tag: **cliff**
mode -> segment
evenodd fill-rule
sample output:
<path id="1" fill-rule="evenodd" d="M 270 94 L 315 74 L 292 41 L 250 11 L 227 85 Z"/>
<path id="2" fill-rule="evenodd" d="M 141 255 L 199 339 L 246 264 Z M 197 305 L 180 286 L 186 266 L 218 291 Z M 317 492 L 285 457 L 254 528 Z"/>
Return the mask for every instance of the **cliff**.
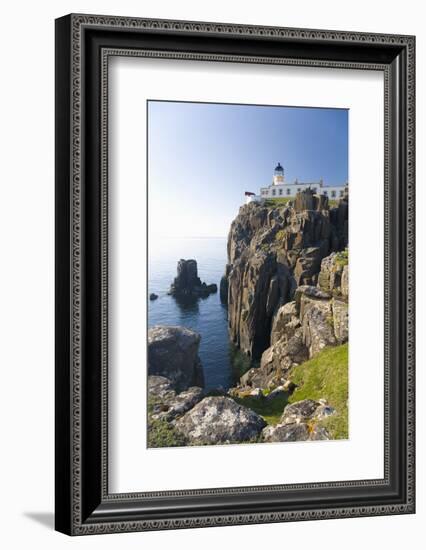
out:
<path id="1" fill-rule="evenodd" d="M 239 213 L 231 225 L 227 244 L 228 262 L 225 275 L 221 285 L 221 294 L 227 303 L 230 338 L 241 350 L 251 357 L 259 359 L 265 351 L 278 337 L 276 333 L 280 309 L 287 304 L 294 302 L 288 322 L 300 325 L 289 338 L 301 339 L 303 346 L 299 346 L 298 361 L 308 358 L 318 346 L 313 319 L 309 323 L 308 318 L 314 316 L 318 322 L 329 324 L 334 315 L 333 306 L 329 303 L 334 295 L 339 295 L 343 302 L 347 297 L 347 270 L 342 282 L 343 267 L 335 270 L 338 260 L 332 254 L 344 251 L 348 243 L 348 197 L 339 201 L 338 206 L 330 209 L 326 196 L 316 196 L 310 190 L 298 194 L 292 203 L 271 206 L 252 203 L 241 207 Z M 328 344 L 334 345 L 338 340 L 330 335 Z M 346 285 L 346 298 L 341 289 L 342 284 Z M 315 294 L 309 287 L 317 289 Z"/>

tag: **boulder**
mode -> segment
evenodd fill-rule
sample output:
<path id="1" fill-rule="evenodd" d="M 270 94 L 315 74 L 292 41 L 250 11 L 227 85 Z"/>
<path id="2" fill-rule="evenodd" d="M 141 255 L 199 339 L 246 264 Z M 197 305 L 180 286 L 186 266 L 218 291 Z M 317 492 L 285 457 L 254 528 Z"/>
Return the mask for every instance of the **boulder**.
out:
<path id="1" fill-rule="evenodd" d="M 204 386 L 203 372 L 200 360 L 198 355 L 198 351 L 200 340 L 200 335 L 192 330 L 179 326 L 156 326 L 148 329 L 148 374 L 166 377 L 178 392 L 193 386 Z"/>
<path id="2" fill-rule="evenodd" d="M 309 439 L 310 435 L 307 424 L 302 423 L 297 424 L 291 424 L 287 425 L 279 424 L 275 426 L 268 426 L 263 430 L 262 434 L 264 442 L 283 442 L 306 441 Z"/>
<path id="3" fill-rule="evenodd" d="M 154 300 L 158 299 L 158 295 L 154 293 L 150 293 L 149 297 L 150 301 L 154 301 Z"/>
<path id="4" fill-rule="evenodd" d="M 238 404 L 232 398 L 219 396 L 205 398 L 183 416 L 176 421 L 175 427 L 186 439 L 191 445 L 202 445 L 247 442 L 257 438 L 266 424 L 263 418 L 250 409 Z"/>
<path id="5" fill-rule="evenodd" d="M 285 395 L 289 393 L 284 389 L 284 386 L 278 386 L 269 393 L 266 397 L 267 401 L 272 401 L 277 398 L 285 396 Z"/>
<path id="6" fill-rule="evenodd" d="M 148 378 L 148 395 L 154 398 L 158 399 L 162 399 L 171 396 L 175 396 L 175 387 L 169 379 L 163 376 L 149 375 Z"/>
<path id="7" fill-rule="evenodd" d="M 308 352 L 303 340 L 303 332 L 300 326 L 292 326 L 284 332 L 282 338 L 270 347 L 262 354 L 260 366 L 257 370 L 257 377 L 262 373 L 264 384 L 260 387 L 265 387 L 281 385 L 287 381 L 287 374 L 292 367 L 301 363 L 308 359 Z M 290 323 L 286 327 L 294 324 Z"/>
<path id="8" fill-rule="evenodd" d="M 292 404 L 287 405 L 284 409 L 283 413 L 280 420 L 280 424 L 291 424 L 305 422 L 310 419 L 314 416 L 319 404 L 318 402 L 310 399 L 306 399 Z"/>
<path id="9" fill-rule="evenodd" d="M 181 416 L 194 407 L 204 396 L 204 392 L 202 388 L 198 387 L 192 387 L 178 394 L 174 392 L 174 395 L 170 394 L 164 396 L 161 402 L 153 405 L 153 409 L 151 415 L 153 419 L 163 419 L 170 421 Z"/>
<path id="10" fill-rule="evenodd" d="M 313 441 L 318 440 L 330 440 L 330 436 L 329 433 L 326 428 L 323 427 L 319 425 L 314 425 L 310 432 L 310 434 L 309 439 Z"/>
<path id="11" fill-rule="evenodd" d="M 327 404 L 320 404 L 315 411 L 313 417 L 314 418 L 319 421 L 329 417 L 330 416 L 336 413 L 336 411 L 334 408 Z"/>

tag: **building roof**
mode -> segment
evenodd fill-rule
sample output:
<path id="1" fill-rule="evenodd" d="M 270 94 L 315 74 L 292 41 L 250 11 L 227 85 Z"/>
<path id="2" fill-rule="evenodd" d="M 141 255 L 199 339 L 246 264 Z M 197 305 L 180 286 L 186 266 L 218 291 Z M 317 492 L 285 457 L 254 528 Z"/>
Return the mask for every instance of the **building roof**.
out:
<path id="1" fill-rule="evenodd" d="M 275 173 L 277 171 L 283 172 L 284 170 L 282 166 L 281 166 L 279 162 L 275 169 Z"/>

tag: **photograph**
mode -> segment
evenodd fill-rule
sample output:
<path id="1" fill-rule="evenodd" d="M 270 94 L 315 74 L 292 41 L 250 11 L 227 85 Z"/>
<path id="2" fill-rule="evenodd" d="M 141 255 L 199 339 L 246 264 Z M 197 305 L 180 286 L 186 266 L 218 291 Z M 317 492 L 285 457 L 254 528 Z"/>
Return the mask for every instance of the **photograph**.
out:
<path id="1" fill-rule="evenodd" d="M 135 544 L 129 533 L 173 531 L 172 545 L 187 532 L 196 537 L 205 528 L 227 527 L 223 542 L 229 547 L 235 527 L 262 524 L 255 546 L 280 533 L 300 545 L 300 532 L 310 546 L 325 538 L 334 547 L 360 545 L 351 517 L 392 546 L 404 544 L 416 513 L 415 301 L 416 50 L 416 31 L 421 32 L 420 19 L 402 13 L 384 20 L 382 9 L 368 5 L 372 14 L 366 29 L 365 10 L 330 10 L 312 1 L 307 22 L 294 6 L 259 14 L 244 4 L 243 15 L 221 22 L 219 12 L 203 17 L 177 6 L 131 15 L 72 13 L 59 7 L 55 22 L 55 201 L 55 324 L 55 431 L 51 430 L 52 410 L 47 411 L 48 429 L 55 449 L 54 464 L 40 455 L 40 471 L 55 472 L 55 531 L 74 536 L 122 534 L 123 544 Z M 22 200 L 22 185 L 7 185 L 18 193 L 26 215 L 15 216 L 19 226 L 30 210 L 52 229 L 31 200 Z M 16 180 L 16 167 L 37 166 L 32 160 L 14 161 L 10 181 Z M 38 236 L 31 253 L 39 255 L 39 233 L 18 228 L 24 237 Z M 44 404 L 30 378 L 28 384 L 5 384 L 32 392 Z M 34 351 L 33 342 L 18 342 L 12 349 Z M 29 71 L 11 71 L 26 87 Z M 336 545 L 324 531 L 325 521 L 330 519 Z M 30 357 L 28 375 L 42 380 Z M 28 177 L 30 193 L 40 196 L 40 188 Z M 52 125 L 29 124 L 48 133 L 53 138 Z M 206 546 L 218 548 L 222 541 L 208 537 Z M 32 137 L 30 151 L 47 142 Z M 21 437 L 24 456 L 32 441 Z M 42 268 L 43 285 L 53 286 Z M 36 514 L 26 505 L 25 520 Z M 26 275 L 31 257 L 23 255 Z M 33 113 L 43 113 L 40 100 Z M 11 277 L 21 282 L 14 268 Z"/>
<path id="2" fill-rule="evenodd" d="M 307 442 L 350 439 L 349 420 L 349 249 L 349 109 L 326 107 L 214 103 L 149 99 L 147 105 L 147 157 L 147 334 L 140 334 L 147 342 L 147 366 L 141 365 L 147 376 L 147 448 L 240 444 Z"/>

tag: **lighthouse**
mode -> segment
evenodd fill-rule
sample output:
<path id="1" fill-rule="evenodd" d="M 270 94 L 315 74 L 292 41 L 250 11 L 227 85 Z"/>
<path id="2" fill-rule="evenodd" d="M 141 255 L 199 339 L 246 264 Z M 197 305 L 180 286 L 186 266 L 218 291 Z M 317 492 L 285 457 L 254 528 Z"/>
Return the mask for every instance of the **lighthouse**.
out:
<path id="1" fill-rule="evenodd" d="M 275 168 L 273 178 L 273 185 L 280 185 L 284 184 L 284 170 L 280 163 L 279 162 Z"/>

